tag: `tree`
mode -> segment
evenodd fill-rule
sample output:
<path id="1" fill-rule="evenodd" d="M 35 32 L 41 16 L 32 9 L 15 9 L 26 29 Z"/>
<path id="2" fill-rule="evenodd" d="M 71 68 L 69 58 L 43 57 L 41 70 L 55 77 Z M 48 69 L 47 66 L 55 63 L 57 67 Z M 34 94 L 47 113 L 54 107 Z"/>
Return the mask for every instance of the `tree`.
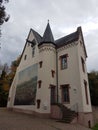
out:
<path id="1" fill-rule="evenodd" d="M 3 23 L 8 21 L 9 19 L 9 15 L 7 15 L 5 5 L 4 7 L 5 3 L 8 3 L 10 1 L 8 0 L 0 0 L 0 37 L 1 35 L 1 26 Z"/>
<path id="2" fill-rule="evenodd" d="M 98 72 L 97 71 L 93 71 L 89 73 L 88 76 L 90 89 L 91 97 L 91 101 L 92 105 L 97 106 L 98 106 Z"/>
<path id="3" fill-rule="evenodd" d="M 8 76 L 10 81 L 10 85 L 11 85 L 13 80 L 16 73 L 16 71 L 21 59 L 21 56 L 19 56 L 16 60 L 12 61 L 12 62 L 9 75 Z"/>
<path id="4" fill-rule="evenodd" d="M 8 65 L 5 63 L 3 67 L 2 73 L 0 79 L 0 107 L 5 107 L 7 104 L 7 102 L 9 90 L 13 80 L 16 73 L 17 68 L 20 62 L 21 56 L 20 56 L 15 60 L 13 61 L 11 65 L 10 72 L 9 71 Z"/>
<path id="5" fill-rule="evenodd" d="M 4 64 L 2 72 L 0 79 L 0 107 L 5 107 L 7 103 L 8 92 L 9 90 L 9 82 L 7 78 L 8 65 L 6 64 Z"/>

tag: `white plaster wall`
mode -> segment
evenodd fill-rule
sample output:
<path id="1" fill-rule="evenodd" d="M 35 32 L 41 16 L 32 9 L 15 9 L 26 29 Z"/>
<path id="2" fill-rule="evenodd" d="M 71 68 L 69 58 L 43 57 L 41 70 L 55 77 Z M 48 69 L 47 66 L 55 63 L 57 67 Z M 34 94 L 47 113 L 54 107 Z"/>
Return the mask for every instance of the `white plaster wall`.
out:
<path id="1" fill-rule="evenodd" d="M 26 45 L 24 52 L 22 56 L 21 61 L 17 69 L 17 72 L 15 76 L 12 84 L 10 89 L 9 96 L 11 100 L 9 101 L 8 102 L 7 107 L 19 108 L 23 109 L 27 110 L 25 109 L 30 110 L 35 110 L 35 106 L 33 105 L 28 105 L 30 106 L 26 105 L 14 105 L 14 100 L 15 96 L 16 88 L 18 81 L 18 77 L 19 79 L 18 74 L 19 72 L 32 65 L 38 63 L 39 59 L 38 61 L 39 57 L 37 56 L 39 56 L 39 52 L 37 44 L 35 47 L 35 54 L 33 58 L 32 55 L 32 48 L 30 44 L 29 46 L 27 42 L 26 44 L 25 47 Z M 34 38 L 32 31 L 31 30 L 28 38 L 28 40 L 32 41 Z M 24 60 L 24 57 L 26 54 L 27 56 L 26 60 Z"/>
<path id="2" fill-rule="evenodd" d="M 63 46 L 62 48 L 58 50 L 58 78 L 59 86 L 58 84 L 59 88 L 59 97 L 61 101 L 61 92 L 60 85 L 66 84 L 70 84 L 70 90 L 69 88 L 70 98 L 70 104 L 64 104 L 68 107 L 72 108 L 74 105 L 75 107 L 78 102 L 78 111 L 83 111 L 83 107 L 82 96 L 81 89 L 80 76 L 78 58 L 78 49 L 77 44 L 73 43 L 73 45 L 67 46 L 64 48 Z M 60 65 L 60 61 L 59 57 L 62 55 L 65 55 L 63 54 L 68 54 L 68 68 L 63 70 L 59 69 L 61 68 Z M 76 89 L 76 91 L 73 90 Z"/>
<path id="3" fill-rule="evenodd" d="M 36 107 L 35 105 L 14 105 L 13 108 L 17 108 L 23 110 L 30 110 L 35 111 Z"/>
<path id="4" fill-rule="evenodd" d="M 35 55 L 36 56 L 32 57 L 32 48 L 30 44 L 29 47 L 27 42 L 19 67 L 17 69 L 17 73 L 11 86 L 10 93 L 9 91 L 9 96 L 11 99 L 8 103 L 7 107 L 13 107 L 13 105 L 15 95 L 16 87 L 18 79 L 18 72 L 36 63 L 38 63 L 41 61 L 43 61 L 42 68 L 38 68 L 38 80 L 42 80 L 42 83 L 41 88 L 37 88 L 36 100 L 39 99 L 41 100 L 41 104 L 40 109 L 37 109 L 37 105 L 25 106 L 14 106 L 16 108 L 20 108 L 30 110 L 35 110 L 36 112 L 45 113 L 50 113 L 50 87 L 49 89 L 50 84 L 57 86 L 56 85 L 56 51 L 53 45 L 47 45 L 47 44 L 41 47 L 39 51 L 37 44 L 35 47 Z M 78 108 L 79 112 L 90 112 L 91 110 L 90 98 L 89 93 L 89 89 L 88 87 L 89 105 L 86 105 L 85 99 L 84 84 L 84 79 L 88 82 L 87 74 L 85 73 L 83 73 L 81 63 L 81 55 L 85 60 L 85 57 L 83 49 L 79 44 L 74 43 L 73 45 L 67 45 L 65 48 L 63 47 L 59 49 L 58 50 L 58 79 L 59 95 L 59 99 L 61 102 L 61 92 L 60 85 L 65 84 L 70 84 L 70 90 L 69 88 L 70 94 L 70 104 L 65 104 L 66 106 L 71 107 L 77 103 L 78 103 Z M 64 54 L 68 54 L 68 68 L 63 70 L 60 69 L 60 61 L 59 56 L 64 55 Z M 34 38 L 32 31 L 29 36 L 29 40 L 31 40 L 31 42 Z M 51 70 L 53 70 L 55 71 L 55 75 L 52 79 Z M 24 61 L 24 56 L 27 55 L 27 59 L 25 60 Z M 73 90 L 77 89 L 76 90 L 76 91 Z"/>
<path id="5" fill-rule="evenodd" d="M 43 65 L 40 69 L 38 65 L 38 80 L 42 80 L 42 87 L 40 88 L 39 89 L 37 85 L 36 102 L 38 98 L 39 99 L 41 100 L 41 104 L 40 109 L 37 109 L 37 102 L 36 105 L 13 105 L 14 102 L 11 101 L 12 105 L 11 104 L 7 105 L 14 108 L 17 108 L 25 110 L 30 110 L 42 113 L 50 113 L 50 87 L 49 89 L 50 84 L 57 86 L 56 85 L 56 52 L 54 47 L 52 46 L 46 46 L 42 49 L 46 49 L 44 51 L 40 52 L 40 53 L 39 55 L 39 50 L 37 45 L 36 44 L 35 55 L 32 59 L 32 48 L 27 44 L 25 48 L 25 50 L 22 57 L 19 67 L 17 69 L 17 78 L 16 85 L 14 81 L 13 83 L 15 86 L 15 92 L 13 89 L 13 84 L 11 87 L 12 89 L 9 91 L 11 91 L 10 94 L 13 98 L 14 101 L 15 95 L 16 87 L 18 80 L 18 73 L 23 70 L 29 66 L 34 65 L 32 64 L 39 63 L 41 61 L 43 61 Z M 53 78 L 52 79 L 51 70 L 54 70 L 55 72 L 55 77 Z M 25 61 L 24 58 L 25 54 L 27 54 L 27 58 Z"/>
<path id="6" fill-rule="evenodd" d="M 16 74 L 13 81 L 11 86 L 10 89 L 8 99 L 9 99 L 7 103 L 7 107 L 10 108 L 14 106 L 14 101 L 16 89 L 17 84 L 17 80 L 18 76 L 17 78 L 17 72 Z"/>
<path id="7" fill-rule="evenodd" d="M 38 63 L 38 58 L 39 54 L 38 47 L 39 46 L 35 45 L 35 54 L 33 58 L 32 55 L 32 48 L 30 43 L 29 46 L 27 41 L 26 45 L 24 53 L 23 53 L 21 61 L 19 67 L 17 69 L 18 72 L 28 67 L 29 66 L 34 65 L 32 64 Z M 32 31 L 29 36 L 28 40 L 32 41 L 34 38 Z M 27 55 L 27 56 L 26 60 L 24 60 L 25 55 Z"/>
<path id="8" fill-rule="evenodd" d="M 42 67 L 43 68 L 39 68 L 38 71 L 38 80 L 41 80 L 42 82 L 41 88 L 38 88 L 37 99 L 40 99 L 41 100 L 41 104 L 40 109 L 38 109 L 35 111 L 42 113 L 50 113 L 50 87 L 49 89 L 50 84 L 55 85 L 56 85 L 56 73 L 55 74 L 54 78 L 52 78 L 51 71 L 52 70 L 54 70 L 56 72 L 56 53 L 55 48 L 51 45 L 47 45 L 47 44 L 43 46 L 42 46 L 39 51 L 40 51 L 39 56 L 39 61 L 42 61 L 43 62 Z M 44 109 L 45 107 L 46 105 L 46 110 Z"/>
<path id="9" fill-rule="evenodd" d="M 60 85 L 65 84 L 70 84 L 70 90 L 69 88 L 70 96 L 70 104 L 64 104 L 68 107 L 72 108 L 74 105 L 74 104 L 78 103 L 78 111 L 81 112 L 90 112 L 92 111 L 91 106 L 90 96 L 89 91 L 89 86 L 87 74 L 86 61 L 86 57 L 85 55 L 83 46 L 82 46 L 79 44 L 81 43 L 77 44 L 73 46 L 67 47 L 60 49 L 59 48 L 58 55 L 58 65 L 59 81 L 59 88 L 60 86 Z M 63 70 L 60 69 L 60 63 L 59 56 L 64 55 L 64 54 L 68 54 L 68 68 Z M 88 95 L 89 105 L 86 104 L 85 90 L 84 85 L 84 80 L 86 80 L 88 85 L 87 88 L 88 86 Z M 85 74 L 82 69 L 81 59 L 81 55 L 85 61 Z M 59 89 L 59 94 L 61 99 L 61 89 Z M 73 90 L 76 89 L 76 92 Z M 77 43 L 79 42 L 81 41 L 77 41 Z"/>
<path id="10" fill-rule="evenodd" d="M 80 36 L 78 47 L 78 52 L 79 56 L 78 54 L 79 64 L 80 72 L 81 82 L 81 86 L 82 92 L 81 90 L 82 94 L 83 106 L 83 111 L 86 112 L 92 112 L 91 104 L 90 93 L 89 88 L 88 77 L 87 73 L 86 60 L 84 49 L 83 44 L 80 44 L 81 37 Z M 87 90 L 88 96 L 88 100 L 89 104 L 86 104 L 86 97 L 85 93 L 84 80 L 88 81 L 87 82 L 87 88 L 88 92 Z M 85 63 L 85 72 L 83 72 L 82 67 L 81 61 L 81 57 L 84 59 Z"/>

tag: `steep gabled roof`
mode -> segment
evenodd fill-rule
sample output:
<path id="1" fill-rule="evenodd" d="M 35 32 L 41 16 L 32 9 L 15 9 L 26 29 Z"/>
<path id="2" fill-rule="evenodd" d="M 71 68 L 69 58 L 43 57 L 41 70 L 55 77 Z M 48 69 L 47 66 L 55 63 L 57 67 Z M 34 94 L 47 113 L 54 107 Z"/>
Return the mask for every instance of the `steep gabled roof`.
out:
<path id="1" fill-rule="evenodd" d="M 57 47 L 58 48 L 71 43 L 74 41 L 78 40 L 79 36 L 78 32 L 77 31 L 75 32 L 70 34 L 55 41 L 55 43 Z"/>
<path id="2" fill-rule="evenodd" d="M 77 28 L 77 31 L 80 36 L 81 34 L 81 36 L 83 43 L 85 54 L 86 58 L 87 56 L 87 54 L 85 45 L 83 35 L 81 26 Z"/>
<path id="3" fill-rule="evenodd" d="M 48 23 L 45 30 L 42 40 L 40 44 L 45 43 L 53 43 L 54 45 L 54 40 L 53 36 L 49 23 Z"/>
<path id="4" fill-rule="evenodd" d="M 41 35 L 34 30 L 32 29 L 30 29 L 30 33 L 32 32 L 35 38 L 34 39 L 30 41 L 29 38 L 29 37 L 28 35 L 27 42 L 31 43 L 31 45 L 35 45 L 37 40 L 38 44 L 40 43 L 42 39 Z M 29 34 L 29 35 L 30 35 L 31 34 Z"/>
<path id="5" fill-rule="evenodd" d="M 38 43 L 39 44 L 42 40 L 42 39 L 41 35 L 34 30 L 32 28 L 32 31 Z"/>
<path id="6" fill-rule="evenodd" d="M 57 40 L 55 40 L 56 47 L 59 48 L 66 45 L 71 44 L 73 42 L 78 40 L 80 35 L 81 35 L 83 43 L 84 49 L 84 51 L 87 58 L 87 54 L 84 42 L 84 40 L 81 27 L 78 27 L 76 32 L 70 34 Z"/>

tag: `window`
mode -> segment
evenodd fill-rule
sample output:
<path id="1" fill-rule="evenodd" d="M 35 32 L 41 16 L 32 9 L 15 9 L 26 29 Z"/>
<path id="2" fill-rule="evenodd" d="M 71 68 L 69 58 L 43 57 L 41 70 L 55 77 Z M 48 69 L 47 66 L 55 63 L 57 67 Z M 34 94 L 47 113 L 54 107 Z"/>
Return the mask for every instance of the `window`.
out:
<path id="1" fill-rule="evenodd" d="M 56 87 L 53 85 L 50 86 L 51 90 L 50 91 L 51 103 L 52 104 L 56 103 Z"/>
<path id="2" fill-rule="evenodd" d="M 84 81 L 85 93 L 86 100 L 86 104 L 89 104 L 88 99 L 88 92 L 87 87 L 87 83 L 84 79 Z"/>
<path id="3" fill-rule="evenodd" d="M 85 63 L 83 58 L 81 57 L 82 69 L 84 73 L 85 71 Z"/>
<path id="4" fill-rule="evenodd" d="M 67 55 L 60 56 L 61 62 L 61 69 L 66 69 L 67 67 L 67 59 L 68 55 L 66 54 Z"/>
<path id="5" fill-rule="evenodd" d="M 52 77 L 54 78 L 55 71 L 53 70 L 51 70 Z"/>
<path id="6" fill-rule="evenodd" d="M 25 55 L 24 58 L 25 61 L 27 59 L 27 55 Z"/>
<path id="7" fill-rule="evenodd" d="M 62 102 L 69 103 L 70 102 L 69 91 L 69 85 L 68 84 L 66 85 L 61 85 L 61 90 L 62 88 L 61 92 L 62 90 Z"/>
<path id="8" fill-rule="evenodd" d="M 37 99 L 37 109 L 41 108 L 40 107 L 41 100 L 39 99 Z"/>
<path id="9" fill-rule="evenodd" d="M 34 57 L 35 53 L 35 47 L 33 47 L 32 50 L 32 57 Z"/>
<path id="10" fill-rule="evenodd" d="M 40 79 L 38 82 L 38 88 L 41 88 L 41 85 L 42 81 Z"/>
<path id="11" fill-rule="evenodd" d="M 42 68 L 42 63 L 44 62 L 40 61 L 39 63 L 39 67 Z"/>

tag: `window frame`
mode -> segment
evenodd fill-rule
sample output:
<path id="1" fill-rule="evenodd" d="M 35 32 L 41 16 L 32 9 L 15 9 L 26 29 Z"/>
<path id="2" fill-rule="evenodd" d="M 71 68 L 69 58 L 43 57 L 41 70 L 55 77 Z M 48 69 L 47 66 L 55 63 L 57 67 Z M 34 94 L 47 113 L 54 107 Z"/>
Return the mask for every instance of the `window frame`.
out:
<path id="1" fill-rule="evenodd" d="M 60 86 L 61 90 L 61 94 L 62 102 L 68 104 L 70 103 L 70 94 L 69 90 L 70 88 L 69 84 L 65 84 Z M 64 89 L 67 88 L 67 96 L 66 97 L 67 99 L 65 101 L 64 93 Z"/>
<path id="2" fill-rule="evenodd" d="M 81 61 L 82 67 L 83 72 L 85 73 L 85 62 L 83 58 L 84 57 L 81 57 Z"/>
<path id="3" fill-rule="evenodd" d="M 61 70 L 67 69 L 68 67 L 68 58 L 67 60 L 68 54 L 63 54 L 65 55 L 61 55 L 60 58 L 60 66 Z M 65 57 L 66 61 L 65 66 L 63 62 L 65 61 L 63 61 Z"/>

